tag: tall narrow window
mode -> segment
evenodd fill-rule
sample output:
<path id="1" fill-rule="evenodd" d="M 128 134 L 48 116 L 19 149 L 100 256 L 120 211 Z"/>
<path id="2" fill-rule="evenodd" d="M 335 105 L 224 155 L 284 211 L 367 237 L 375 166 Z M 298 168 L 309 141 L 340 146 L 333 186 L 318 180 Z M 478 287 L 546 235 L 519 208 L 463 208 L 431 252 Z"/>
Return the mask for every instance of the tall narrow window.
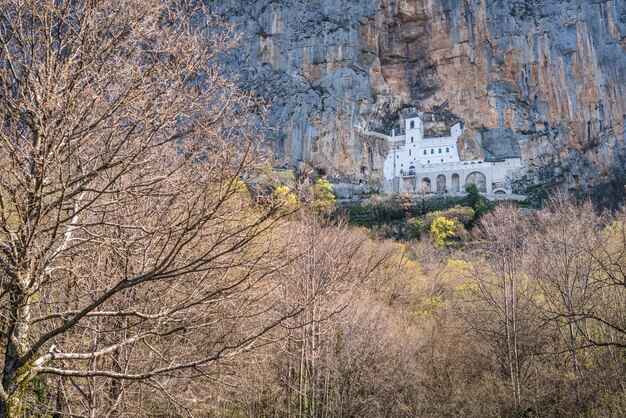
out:
<path id="1" fill-rule="evenodd" d="M 439 155 L 440 154 L 442 153 L 442 149 L 440 147 L 438 150 Z"/>
<path id="2" fill-rule="evenodd" d="M 449 147 L 446 148 L 446 153 L 449 153 Z"/>
<path id="3" fill-rule="evenodd" d="M 428 150 L 424 149 L 423 154 L 426 155 L 427 155 L 427 151 Z"/>
<path id="4" fill-rule="evenodd" d="M 414 141 L 414 137 L 411 137 L 411 143 L 415 142 Z"/>
<path id="5" fill-rule="evenodd" d="M 431 149 L 431 154 L 434 154 L 434 149 Z"/>
<path id="6" fill-rule="evenodd" d="M 411 156 L 411 151 L 409 148 L 409 156 Z"/>
<path id="7" fill-rule="evenodd" d="M 412 121 L 410 123 L 410 129 L 414 129 L 415 127 L 415 123 L 416 122 Z"/>

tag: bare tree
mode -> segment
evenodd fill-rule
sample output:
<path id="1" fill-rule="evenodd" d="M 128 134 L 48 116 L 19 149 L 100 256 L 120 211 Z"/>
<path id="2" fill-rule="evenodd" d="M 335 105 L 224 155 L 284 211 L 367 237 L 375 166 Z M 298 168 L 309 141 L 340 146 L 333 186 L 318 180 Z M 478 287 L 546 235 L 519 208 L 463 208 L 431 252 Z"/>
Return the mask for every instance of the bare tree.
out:
<path id="1" fill-rule="evenodd" d="M 593 353 L 586 348 L 595 347 L 623 348 L 624 338 L 620 335 L 621 321 L 615 313 L 624 312 L 624 294 L 619 285 L 615 286 L 610 272 L 614 261 L 619 262 L 615 255 L 624 250 L 617 250 L 620 241 L 618 224 L 613 231 L 605 229 L 606 217 L 597 214 L 590 202 L 577 202 L 567 195 L 555 195 L 544 209 L 538 212 L 535 230 L 530 239 L 527 271 L 532 276 L 537 288 L 541 290 L 541 298 L 536 298 L 536 304 L 545 326 L 554 337 L 551 343 L 543 350 L 544 354 L 567 359 L 563 366 L 569 369 L 571 393 L 575 400 L 574 406 L 580 411 L 584 408 L 594 389 L 588 383 L 593 377 L 589 366 Z M 605 368 L 609 369 L 609 364 L 605 364 Z"/>
<path id="2" fill-rule="evenodd" d="M 470 326 L 488 342 L 492 345 L 507 378 L 510 396 L 515 410 L 519 410 L 523 397 L 523 335 L 529 333 L 524 300 L 528 291 L 522 268 L 527 248 L 526 240 L 527 234 L 525 230 L 528 224 L 514 207 L 507 205 L 499 205 L 494 211 L 483 218 L 479 226 L 478 239 L 478 249 L 481 255 L 472 272 L 474 286 L 468 287 L 469 303 L 465 309 L 470 310 L 466 313 Z"/>
<path id="3" fill-rule="evenodd" d="M 327 339 L 337 315 L 345 309 L 352 301 L 351 293 L 365 280 L 369 277 L 376 263 L 377 255 L 369 259 L 363 256 L 364 235 L 350 232 L 345 224 L 322 226 L 319 220 L 305 215 L 292 230 L 289 239 L 297 256 L 294 262 L 281 272 L 283 278 L 285 295 L 288 302 L 286 311 L 290 312 L 299 306 L 304 308 L 300 314 L 287 323 L 292 330 L 287 339 L 284 353 L 287 360 L 284 380 L 286 405 L 284 411 L 287 416 L 320 416 L 328 400 L 323 388 L 328 386 L 327 375 L 322 374 Z"/>
<path id="4" fill-rule="evenodd" d="M 304 311 L 286 323 L 288 337 L 269 347 L 264 357 L 257 351 L 249 355 L 255 357 L 249 366 L 253 370 L 247 373 L 229 397 L 251 416 L 411 416 L 411 389 L 415 384 L 414 356 L 416 349 L 406 319 L 393 316 L 397 312 L 381 294 L 387 291 L 384 283 L 397 279 L 396 275 L 404 273 L 398 263 L 401 256 L 394 257 L 397 246 L 371 242 L 362 231 L 355 231 L 341 223 L 318 222 L 311 214 L 296 220 L 285 228 L 284 236 L 292 246 L 288 253 L 294 254 L 294 261 L 281 271 L 287 311 L 292 311 L 294 306 L 304 306 Z"/>
<path id="5" fill-rule="evenodd" d="M 586 341 L 596 346 L 608 346 L 626 349 L 626 208 L 622 207 L 609 222 L 596 226 L 601 228 L 595 235 L 592 246 L 586 245 L 585 250 L 596 266 L 592 280 L 592 286 L 594 290 L 594 299 L 577 314 L 588 321 L 600 326 L 605 331 L 601 333 L 596 332 L 590 333 L 587 328 L 583 329 Z"/>
<path id="6" fill-rule="evenodd" d="M 24 409 L 95 416 L 120 415 L 120 405 L 134 397 L 139 412 L 143 407 L 141 389 L 124 390 L 140 380 L 155 390 L 167 391 L 159 376 L 175 379 L 189 369 L 201 377 L 210 373 L 207 366 L 254 347 L 263 335 L 294 313 L 275 309 L 276 289 L 263 279 L 280 267 L 268 257 L 279 248 L 271 230 L 277 219 L 275 205 L 262 206 L 252 203 L 241 180 L 255 172 L 258 146 L 253 122 L 243 116 L 259 104 L 236 89 L 215 63 L 215 57 L 231 48 L 236 38 L 228 28 L 183 2 L 148 0 L 56 2 L 2 0 L 0 8 L 0 214 L 0 328 L 2 380 L 0 391 L 0 415 L 17 414 Z M 31 395 L 33 383 L 42 380 L 47 387 L 55 386 L 56 395 L 43 400 Z"/>

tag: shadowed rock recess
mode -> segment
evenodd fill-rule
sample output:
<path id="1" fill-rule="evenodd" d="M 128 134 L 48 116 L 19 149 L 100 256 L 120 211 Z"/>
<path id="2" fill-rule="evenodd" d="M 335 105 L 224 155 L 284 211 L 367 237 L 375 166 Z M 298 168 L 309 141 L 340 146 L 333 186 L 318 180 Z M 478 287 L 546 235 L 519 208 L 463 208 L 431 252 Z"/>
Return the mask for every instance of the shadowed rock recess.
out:
<path id="1" fill-rule="evenodd" d="M 271 137 L 278 165 L 318 171 L 348 182 L 380 179 L 387 146 L 382 140 L 363 134 L 365 128 L 389 134 L 395 123 L 399 134 L 398 116 L 413 110 L 430 113 L 434 123 L 451 118 L 464 121 L 466 130 L 460 144 L 462 159 L 487 156 L 523 156 L 528 181 L 582 189 L 599 185 L 624 172 L 626 159 L 624 125 L 626 109 L 626 3 L 622 0 L 521 0 L 243 0 L 210 0 L 213 10 L 235 25 L 244 37 L 241 47 L 223 61 L 226 69 L 238 73 L 242 86 L 271 100 Z"/>

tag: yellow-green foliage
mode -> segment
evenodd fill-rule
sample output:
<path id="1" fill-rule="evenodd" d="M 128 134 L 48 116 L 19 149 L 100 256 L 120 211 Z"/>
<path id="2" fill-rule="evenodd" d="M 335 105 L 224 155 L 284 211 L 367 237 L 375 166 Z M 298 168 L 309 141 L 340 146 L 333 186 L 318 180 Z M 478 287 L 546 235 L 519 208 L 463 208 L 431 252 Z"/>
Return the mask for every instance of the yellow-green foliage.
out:
<path id="1" fill-rule="evenodd" d="M 462 297 L 464 295 L 471 295 L 477 293 L 480 289 L 480 287 L 478 283 L 474 282 L 468 282 L 470 281 L 466 282 L 463 282 L 455 288 L 455 292 L 456 292 L 458 296 Z"/>
<path id="2" fill-rule="evenodd" d="M 238 178 L 236 178 L 231 181 L 230 185 L 230 189 L 236 194 L 243 194 L 247 192 L 247 186 L 245 182 Z"/>
<path id="3" fill-rule="evenodd" d="M 467 261 L 455 259 L 449 259 L 446 264 L 444 271 L 447 278 L 455 282 L 464 282 L 467 278 L 467 272 L 472 268 L 472 264 Z"/>
<path id="4" fill-rule="evenodd" d="M 278 212 L 281 214 L 286 214 L 291 213 L 297 210 L 299 202 L 297 196 L 293 193 L 289 187 L 285 186 L 279 186 L 274 190 L 273 195 L 274 201 L 278 208 Z"/>
<path id="5" fill-rule="evenodd" d="M 457 205 L 451 208 L 439 211 L 431 212 L 426 215 L 426 221 L 427 225 L 431 224 L 436 218 L 440 217 L 444 217 L 448 219 L 453 220 L 460 224 L 467 225 L 473 221 L 475 216 L 475 210 L 470 207 Z"/>
<path id="6" fill-rule="evenodd" d="M 451 245 L 451 241 L 449 239 L 457 236 L 458 224 L 453 220 L 448 219 L 442 216 L 441 216 L 434 219 L 430 227 L 430 232 L 431 236 L 437 245 L 442 246 L 446 246 Z"/>
<path id="7" fill-rule="evenodd" d="M 419 305 L 412 308 L 412 312 L 417 315 L 424 316 L 432 316 L 442 311 L 445 307 L 445 302 L 438 296 L 434 296 L 423 299 Z"/>
<path id="8" fill-rule="evenodd" d="M 328 215 L 335 211 L 335 196 L 333 193 L 332 185 L 325 179 L 317 179 L 312 188 L 312 197 L 313 199 L 311 204 L 314 211 L 321 215 Z"/>
<path id="9" fill-rule="evenodd" d="M 446 264 L 446 268 L 450 271 L 455 271 L 460 272 L 468 270 L 471 266 L 472 265 L 469 261 L 457 259 L 448 259 Z"/>
<path id="10" fill-rule="evenodd" d="M 619 248 L 624 246 L 624 231 L 626 231 L 626 226 L 623 221 L 619 220 L 614 221 L 602 229 L 599 234 L 605 239 L 607 240 L 607 244 L 611 247 L 615 247 Z"/>
<path id="11" fill-rule="evenodd" d="M 409 230 L 411 234 L 414 238 L 420 238 L 425 228 L 425 221 L 418 217 L 416 217 L 408 219 L 407 223 Z"/>
<path id="12" fill-rule="evenodd" d="M 258 175 L 259 181 L 260 184 L 268 186 L 274 188 L 281 186 L 287 186 L 291 187 L 295 184 L 295 179 L 294 175 L 292 171 L 280 170 L 274 169 L 268 165 L 261 170 Z"/>

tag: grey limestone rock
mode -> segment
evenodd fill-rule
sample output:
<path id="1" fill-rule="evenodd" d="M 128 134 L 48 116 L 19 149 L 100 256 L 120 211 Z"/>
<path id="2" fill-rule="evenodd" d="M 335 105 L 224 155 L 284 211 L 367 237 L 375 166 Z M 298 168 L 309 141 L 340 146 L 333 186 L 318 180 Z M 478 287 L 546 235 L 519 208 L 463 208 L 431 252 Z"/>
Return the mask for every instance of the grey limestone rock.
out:
<path id="1" fill-rule="evenodd" d="M 626 101 L 626 3 L 622 0 L 497 0 L 484 2 L 476 0 L 206 0 L 211 8 L 243 33 L 242 45 L 223 60 L 224 68 L 238 74 L 240 84 L 271 102 L 269 124 L 274 128 L 269 131 L 278 165 L 318 170 L 350 183 L 379 178 L 387 146 L 364 133 L 365 128 L 389 134 L 392 128 L 399 129 L 398 116 L 412 110 L 435 113 L 443 108 L 479 138 L 485 155 L 501 156 L 522 155 L 532 180 L 572 186 L 575 171 L 578 184 L 592 185 L 605 181 L 616 172 L 624 172 Z"/>

